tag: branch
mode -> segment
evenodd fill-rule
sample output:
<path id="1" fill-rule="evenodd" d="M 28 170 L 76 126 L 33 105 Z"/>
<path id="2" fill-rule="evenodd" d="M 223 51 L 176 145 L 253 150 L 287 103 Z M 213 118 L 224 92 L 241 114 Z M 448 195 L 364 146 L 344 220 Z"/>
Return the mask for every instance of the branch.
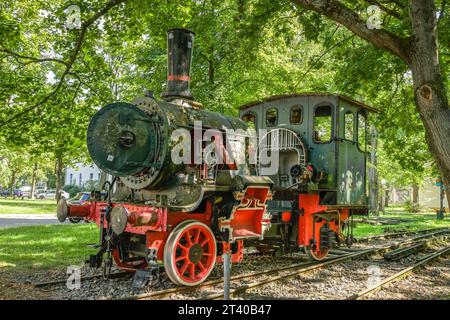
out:
<path id="1" fill-rule="evenodd" d="M 86 87 L 92 91 L 103 103 L 107 103 L 107 101 L 100 95 L 96 89 L 92 88 L 88 83 L 84 81 L 82 77 L 80 77 L 77 73 L 73 72 L 69 72 L 68 75 L 70 75 L 77 79 L 78 82 Z"/>
<path id="2" fill-rule="evenodd" d="M 11 51 L 6 48 L 3 43 L 0 43 L 0 45 L 5 49 L 1 49 L 0 52 L 6 53 L 11 56 L 15 57 L 18 62 L 22 64 L 38 63 L 47 62 L 55 62 L 63 64 L 67 66 L 67 62 L 64 61 L 59 59 L 51 58 L 38 58 L 22 55 Z M 30 60 L 29 61 L 24 63 L 19 60 L 20 59 Z"/>
<path id="3" fill-rule="evenodd" d="M 387 31 L 381 29 L 377 30 L 368 28 L 366 22 L 361 19 L 358 14 L 357 14 L 337 0 L 290 0 L 293 2 L 309 10 L 312 10 L 329 18 L 341 24 L 354 33 L 377 47 L 387 50 L 400 58 L 404 61 L 409 64 L 410 60 L 409 51 L 409 39 L 400 37 Z"/>
<path id="4" fill-rule="evenodd" d="M 354 34 L 350 36 L 340 41 L 339 41 L 322 53 L 319 57 L 314 60 L 306 71 L 305 71 L 301 77 L 294 86 L 294 88 L 297 88 L 299 84 L 303 81 L 305 77 L 318 62 L 327 54 L 339 45 L 347 41 L 356 36 L 355 34 Z"/>
<path id="5" fill-rule="evenodd" d="M 389 1 L 383 1 L 386 2 L 393 3 L 399 7 L 403 9 L 405 8 L 405 5 L 399 1 L 397 0 L 393 0 Z"/>
<path id="6" fill-rule="evenodd" d="M 51 97 L 55 95 L 61 88 L 65 78 L 69 73 L 72 66 L 76 60 L 81 49 L 88 28 L 96 21 L 107 13 L 115 6 L 122 3 L 126 2 L 128 0 L 110 0 L 104 7 L 81 25 L 81 28 L 73 51 L 69 57 L 68 61 L 64 62 L 64 64 L 66 67 L 58 83 L 53 91 L 52 91 L 40 101 L 34 105 L 24 109 L 24 110 L 4 121 L 0 123 L 0 127 L 8 125 L 14 120 L 42 105 L 49 101 Z"/>

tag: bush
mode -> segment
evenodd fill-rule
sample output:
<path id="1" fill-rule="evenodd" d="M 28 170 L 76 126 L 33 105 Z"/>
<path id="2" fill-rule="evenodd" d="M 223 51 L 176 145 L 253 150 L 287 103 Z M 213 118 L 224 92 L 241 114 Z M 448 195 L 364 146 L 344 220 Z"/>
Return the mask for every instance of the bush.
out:
<path id="1" fill-rule="evenodd" d="M 76 185 L 67 185 L 62 188 L 62 189 L 67 192 L 69 193 L 69 197 L 71 198 L 75 196 L 78 193 L 82 191 L 82 190 L 83 189 Z"/>
<path id="2" fill-rule="evenodd" d="M 99 191 L 100 189 L 99 181 L 97 180 L 87 180 L 83 185 L 84 190 L 88 191 L 92 191 L 94 190 Z"/>
<path id="3" fill-rule="evenodd" d="M 409 200 L 405 202 L 404 207 L 405 205 L 405 210 L 409 213 L 416 213 L 420 212 L 421 209 L 419 203 L 413 203 L 413 202 Z"/>

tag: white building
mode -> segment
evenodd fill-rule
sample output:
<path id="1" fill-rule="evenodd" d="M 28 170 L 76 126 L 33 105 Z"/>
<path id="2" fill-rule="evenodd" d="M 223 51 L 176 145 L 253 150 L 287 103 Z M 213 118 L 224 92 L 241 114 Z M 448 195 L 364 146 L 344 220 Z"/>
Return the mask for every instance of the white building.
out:
<path id="1" fill-rule="evenodd" d="M 434 180 L 428 179 L 423 184 L 420 188 L 419 195 L 419 203 L 423 206 L 431 209 L 438 210 L 440 209 L 440 187 L 436 185 Z M 450 212 L 447 203 L 446 195 L 444 192 L 444 206 L 447 212 Z"/>
<path id="2" fill-rule="evenodd" d="M 86 182 L 90 180 L 94 180 L 95 181 L 100 180 L 100 171 L 98 167 L 94 164 L 90 165 L 85 165 L 81 163 L 77 163 L 75 166 L 66 168 L 65 179 L 65 185 L 77 185 L 81 187 Z"/>

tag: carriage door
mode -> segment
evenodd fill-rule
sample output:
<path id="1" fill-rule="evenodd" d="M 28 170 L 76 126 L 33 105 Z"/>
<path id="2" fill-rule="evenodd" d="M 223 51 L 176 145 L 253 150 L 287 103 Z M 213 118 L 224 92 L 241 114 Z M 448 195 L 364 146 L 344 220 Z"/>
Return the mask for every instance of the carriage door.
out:
<path id="1" fill-rule="evenodd" d="M 338 175 L 338 204 L 347 205 L 361 205 L 365 204 L 365 127 L 365 114 L 358 112 L 358 108 L 349 106 L 339 106 L 339 152 Z M 363 134 L 364 138 L 359 137 L 358 131 Z M 360 126 L 357 122 L 361 122 Z M 364 115 L 363 119 L 360 118 Z M 360 141 L 358 143 L 358 137 Z"/>

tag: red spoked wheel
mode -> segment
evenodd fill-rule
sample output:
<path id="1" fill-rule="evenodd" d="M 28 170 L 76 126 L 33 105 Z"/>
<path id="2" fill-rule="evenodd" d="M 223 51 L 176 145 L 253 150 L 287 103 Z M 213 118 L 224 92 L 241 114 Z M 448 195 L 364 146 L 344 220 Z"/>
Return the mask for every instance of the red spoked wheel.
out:
<path id="1" fill-rule="evenodd" d="M 311 259 L 314 260 L 319 261 L 324 259 L 328 256 L 329 250 L 330 249 L 324 249 L 314 250 L 310 247 L 306 247 L 306 252 Z"/>
<path id="2" fill-rule="evenodd" d="M 214 234 L 208 226 L 198 221 L 192 220 L 188 220 L 179 224 L 170 234 L 166 242 L 164 249 L 164 265 L 166 273 L 171 281 L 178 285 L 189 286 L 194 286 L 199 284 L 205 280 L 209 275 L 214 267 L 216 259 L 216 242 Z"/>

